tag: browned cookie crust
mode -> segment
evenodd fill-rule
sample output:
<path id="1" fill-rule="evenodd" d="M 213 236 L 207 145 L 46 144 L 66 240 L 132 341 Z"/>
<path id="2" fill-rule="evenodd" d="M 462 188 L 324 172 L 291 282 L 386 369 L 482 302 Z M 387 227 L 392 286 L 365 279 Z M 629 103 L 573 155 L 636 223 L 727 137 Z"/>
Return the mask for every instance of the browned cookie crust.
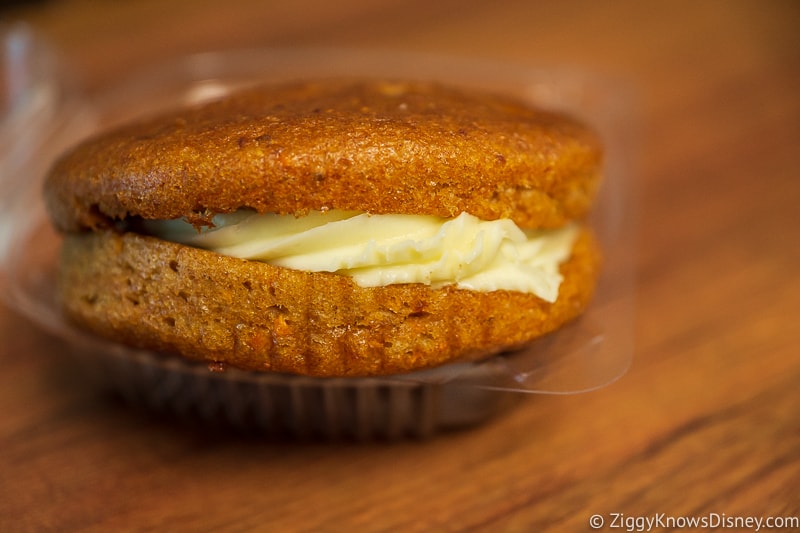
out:
<path id="1" fill-rule="evenodd" d="M 297 83 L 253 89 L 222 100 L 124 127 L 80 145 L 57 163 L 47 179 L 45 194 L 49 211 L 59 229 L 69 231 L 108 226 L 111 221 L 134 215 L 150 219 L 186 218 L 197 224 L 207 223 L 214 214 L 250 207 L 260 212 L 295 213 L 334 208 L 381 213 L 429 214 L 450 217 L 465 211 L 483 219 L 511 218 L 521 227 L 555 227 L 585 215 L 594 197 L 600 171 L 601 151 L 594 133 L 564 115 L 534 109 L 513 99 L 428 84 L 351 81 L 341 80 Z"/>
<path id="2" fill-rule="evenodd" d="M 582 312 L 591 297 L 598 272 L 598 251 L 588 230 L 578 238 L 572 257 L 560 267 L 565 278 L 557 302 L 550 304 L 532 295 L 509 291 L 477 292 L 448 287 L 437 289 L 418 284 L 360 288 L 348 277 L 327 273 L 309 273 L 233 258 L 137 234 L 104 232 L 67 235 L 64 245 L 60 281 L 65 308 L 71 319 L 103 336 L 135 346 L 180 354 L 191 359 L 257 371 L 285 372 L 316 376 L 360 376 L 393 374 L 431 367 L 450 361 L 478 359 L 520 345 L 557 328 Z"/>

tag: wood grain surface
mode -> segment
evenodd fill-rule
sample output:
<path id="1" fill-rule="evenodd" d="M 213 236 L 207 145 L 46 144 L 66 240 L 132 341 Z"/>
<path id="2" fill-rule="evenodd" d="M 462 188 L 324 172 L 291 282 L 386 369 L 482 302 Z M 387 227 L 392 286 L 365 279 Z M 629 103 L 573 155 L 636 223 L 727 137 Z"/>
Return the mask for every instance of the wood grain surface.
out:
<path id="1" fill-rule="evenodd" d="M 281 45 L 338 45 L 456 54 L 532 65 L 570 65 L 623 77 L 636 89 L 639 124 L 635 176 L 639 195 L 636 337 L 633 367 L 621 380 L 597 392 L 568 396 L 531 396 L 515 409 L 475 429 L 397 443 L 278 443 L 178 426 L 113 401 L 78 383 L 57 342 L 4 306 L 0 316 L 0 531 L 587 531 L 593 514 L 604 518 L 603 530 L 634 528 L 655 517 L 768 518 L 800 517 L 800 183 L 800 4 L 790 1 L 579 2 L 366 0 L 276 2 L 200 0 L 105 2 L 62 0 L 32 4 L 3 12 L 3 19 L 26 21 L 55 45 L 84 80 L 89 91 L 98 90 L 129 71 L 169 55 L 231 47 Z"/>

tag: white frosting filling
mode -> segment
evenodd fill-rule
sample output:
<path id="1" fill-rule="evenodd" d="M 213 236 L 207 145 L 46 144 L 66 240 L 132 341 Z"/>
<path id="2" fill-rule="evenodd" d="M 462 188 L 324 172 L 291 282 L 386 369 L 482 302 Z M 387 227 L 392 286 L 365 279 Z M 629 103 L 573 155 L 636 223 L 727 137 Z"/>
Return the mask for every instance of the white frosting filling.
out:
<path id="1" fill-rule="evenodd" d="M 555 302 L 562 279 L 558 265 L 568 259 L 579 230 L 575 224 L 553 230 L 522 230 L 511 220 L 484 221 L 466 213 L 452 219 L 415 215 L 372 215 L 364 213 L 334 210 L 310 213 L 302 217 L 272 214 L 259 215 L 250 211 L 243 210 L 227 215 L 218 215 L 213 219 L 214 227 L 199 231 L 183 220 L 145 222 L 146 230 L 161 238 L 235 257 L 266 262 L 278 266 L 305 271 L 330 272 L 351 276 L 358 285 L 368 287 L 407 283 L 420 283 L 436 286 L 455 284 L 460 288 L 479 291 L 511 290 L 534 294 L 547 301 Z"/>

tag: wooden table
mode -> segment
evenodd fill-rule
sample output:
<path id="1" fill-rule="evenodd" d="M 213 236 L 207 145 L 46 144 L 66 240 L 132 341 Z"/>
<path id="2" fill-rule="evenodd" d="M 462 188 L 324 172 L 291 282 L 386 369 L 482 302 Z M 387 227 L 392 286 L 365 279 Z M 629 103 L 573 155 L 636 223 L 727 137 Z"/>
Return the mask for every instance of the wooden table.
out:
<path id="1" fill-rule="evenodd" d="M 485 426 L 424 441 L 367 444 L 271 443 L 175 427 L 75 386 L 68 366 L 56 356 L 60 344 L 6 308 L 0 307 L 0 525 L 3 531 L 211 530 L 336 531 L 480 530 L 491 531 L 589 530 L 592 515 L 601 515 L 606 529 L 645 526 L 643 519 L 775 517 L 800 517 L 800 215 L 800 97 L 800 10 L 795 2 L 506 2 L 307 0 L 264 7 L 257 1 L 98 2 L 62 0 L 6 12 L 7 17 L 25 20 L 53 42 L 93 90 L 164 55 L 228 47 L 311 44 L 382 47 L 516 61 L 530 65 L 570 64 L 628 78 L 638 91 L 641 132 L 635 177 L 640 188 L 636 341 L 634 364 L 623 380 L 596 392 L 570 396 L 535 396 Z"/>

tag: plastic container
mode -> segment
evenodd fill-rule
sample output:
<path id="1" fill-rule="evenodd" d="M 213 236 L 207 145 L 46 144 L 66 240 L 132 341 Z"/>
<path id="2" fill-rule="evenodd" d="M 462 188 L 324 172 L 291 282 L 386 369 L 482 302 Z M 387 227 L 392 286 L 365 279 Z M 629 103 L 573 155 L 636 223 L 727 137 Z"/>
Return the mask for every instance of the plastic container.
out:
<path id="1" fill-rule="evenodd" d="M 87 99 L 79 90 L 53 52 L 24 27 L 14 27 L 3 31 L 4 98 L 0 128 L 0 287 L 8 305 L 65 341 L 64 347 L 80 362 L 94 382 L 153 409 L 204 422 L 214 422 L 276 436 L 368 439 L 431 435 L 441 430 L 464 427 L 487 421 L 529 393 L 572 394 L 603 387 L 621 376 L 630 364 L 633 338 L 633 195 L 630 182 L 631 128 L 630 94 L 623 84 L 573 69 L 533 69 L 454 58 L 359 50 L 303 49 L 270 49 L 215 52 L 178 58 L 136 75 Z M 388 378 L 311 378 L 235 371 L 214 374 L 204 365 L 126 347 L 92 337 L 65 322 L 55 301 L 54 278 L 60 239 L 49 226 L 40 197 L 41 179 L 54 158 L 70 145 L 95 132 L 139 116 L 220 96 L 231 90 L 258 83 L 330 75 L 353 75 L 433 80 L 520 95 L 538 105 L 565 110 L 597 127 L 607 147 L 606 177 L 592 220 L 604 251 L 604 270 L 595 300 L 581 319 L 519 352 L 500 355 L 482 362 L 447 365 L 433 370 Z"/>

